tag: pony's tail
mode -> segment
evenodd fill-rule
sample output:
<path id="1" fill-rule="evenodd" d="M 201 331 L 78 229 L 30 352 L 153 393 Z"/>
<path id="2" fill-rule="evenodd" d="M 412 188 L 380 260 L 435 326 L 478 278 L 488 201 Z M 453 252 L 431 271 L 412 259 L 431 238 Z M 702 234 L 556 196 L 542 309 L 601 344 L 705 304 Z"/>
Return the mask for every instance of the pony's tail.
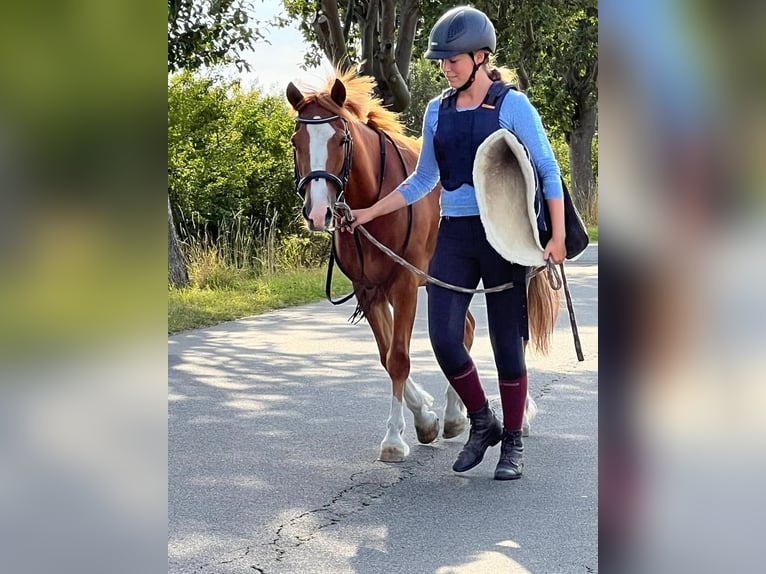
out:
<path id="1" fill-rule="evenodd" d="M 528 291 L 528 313 L 531 342 L 535 351 L 544 354 L 548 354 L 550 347 L 550 340 L 561 305 L 561 299 L 560 292 L 552 289 L 549 283 L 545 273 L 537 273 L 531 280 Z"/>

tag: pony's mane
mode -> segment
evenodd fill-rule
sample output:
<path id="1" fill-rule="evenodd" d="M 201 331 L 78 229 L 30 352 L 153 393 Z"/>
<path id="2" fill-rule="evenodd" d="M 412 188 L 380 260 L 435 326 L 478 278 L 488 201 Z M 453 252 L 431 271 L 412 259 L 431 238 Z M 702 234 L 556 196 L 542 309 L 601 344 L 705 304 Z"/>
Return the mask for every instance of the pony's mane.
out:
<path id="1" fill-rule="evenodd" d="M 304 93 L 304 104 L 317 103 L 327 110 L 339 115 L 350 121 L 358 121 L 370 127 L 385 132 L 395 140 L 412 145 L 417 144 L 416 140 L 406 135 L 398 114 L 384 108 L 381 100 L 374 95 L 374 90 L 377 85 L 374 79 L 368 76 L 360 75 L 357 67 L 353 67 L 346 71 L 336 68 L 333 74 L 328 77 L 326 84 L 321 91 Z M 337 78 L 344 84 L 346 91 L 346 100 L 341 108 L 332 99 L 330 93 Z"/>

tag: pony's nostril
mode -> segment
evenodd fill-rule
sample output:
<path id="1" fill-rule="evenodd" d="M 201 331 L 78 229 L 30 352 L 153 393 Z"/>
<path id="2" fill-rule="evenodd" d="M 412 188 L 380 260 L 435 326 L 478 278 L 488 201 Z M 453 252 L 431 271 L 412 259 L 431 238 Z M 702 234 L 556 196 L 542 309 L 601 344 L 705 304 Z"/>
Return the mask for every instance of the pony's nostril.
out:
<path id="1" fill-rule="evenodd" d="M 304 219 L 308 220 L 310 219 L 309 214 L 310 212 L 309 207 L 308 205 L 304 205 L 302 212 Z"/>
<path id="2" fill-rule="evenodd" d="M 332 218 L 332 210 L 328 207 L 326 211 L 325 220 L 325 225 L 329 225 L 330 222 Z"/>

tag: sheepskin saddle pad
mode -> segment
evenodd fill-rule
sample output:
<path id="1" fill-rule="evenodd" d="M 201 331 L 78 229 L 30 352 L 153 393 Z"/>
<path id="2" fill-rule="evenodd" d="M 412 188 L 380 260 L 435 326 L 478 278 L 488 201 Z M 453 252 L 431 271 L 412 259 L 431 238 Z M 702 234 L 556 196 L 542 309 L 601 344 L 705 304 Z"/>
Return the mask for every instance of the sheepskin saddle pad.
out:
<path id="1" fill-rule="evenodd" d="M 505 129 L 499 129 L 490 135 L 478 148 L 473 168 L 473 180 L 482 221 L 488 241 L 502 257 L 511 262 L 526 266 L 536 267 L 545 265 L 543 258 L 544 249 L 540 243 L 535 206 L 536 190 L 536 176 L 525 147 L 513 133 Z"/>

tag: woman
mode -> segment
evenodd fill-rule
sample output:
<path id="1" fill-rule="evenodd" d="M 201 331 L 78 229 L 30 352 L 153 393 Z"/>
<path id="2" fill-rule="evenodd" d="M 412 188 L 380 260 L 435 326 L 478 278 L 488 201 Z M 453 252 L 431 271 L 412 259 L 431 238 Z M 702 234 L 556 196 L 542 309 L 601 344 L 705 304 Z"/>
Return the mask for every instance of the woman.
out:
<path id="1" fill-rule="evenodd" d="M 495 30 L 487 16 L 481 11 L 468 7 L 456 7 L 444 14 L 432 29 L 426 58 L 440 60 L 442 72 L 452 88 L 428 103 L 423 124 L 423 145 L 416 170 L 396 190 L 368 208 L 353 210 L 354 221 L 347 230 L 420 200 L 442 181 L 441 218 L 436 248 L 428 272 L 447 283 L 474 289 L 481 279 L 486 288 L 512 281 L 524 286 L 527 268 L 506 261 L 488 244 L 481 221 L 472 178 L 472 168 L 477 149 L 487 136 L 501 128 L 511 130 L 525 144 L 541 180 L 543 193 L 551 214 L 552 237 L 545 248 L 543 257 L 559 264 L 565 257 L 562 189 L 559 168 L 537 112 L 524 95 L 503 83 L 497 70 L 489 68 L 489 56 L 496 48 Z M 472 296 L 429 284 L 427 288 L 429 332 L 432 347 L 441 369 L 466 406 L 471 424 L 469 438 L 453 466 L 456 472 L 465 472 L 481 462 L 488 447 L 502 441 L 501 453 L 494 477 L 498 480 L 518 479 L 523 468 L 522 424 L 527 392 L 527 378 L 523 343 L 528 337 L 525 289 L 513 289 L 486 295 L 489 330 L 498 376 L 503 415 L 502 425 L 490 408 L 473 361 L 463 343 L 464 323 Z"/>

